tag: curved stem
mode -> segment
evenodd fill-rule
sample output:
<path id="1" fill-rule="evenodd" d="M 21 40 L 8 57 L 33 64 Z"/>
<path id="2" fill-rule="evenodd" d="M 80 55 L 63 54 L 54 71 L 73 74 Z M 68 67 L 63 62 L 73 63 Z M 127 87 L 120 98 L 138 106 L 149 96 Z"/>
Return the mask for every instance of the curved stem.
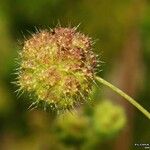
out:
<path id="1" fill-rule="evenodd" d="M 100 77 L 96 77 L 97 81 L 98 81 L 104 85 L 105 85 L 110 88 L 121 96 L 123 97 L 138 109 L 149 119 L 150 119 L 150 113 L 137 102 L 132 98 L 125 93 L 124 92 L 113 85 Z"/>

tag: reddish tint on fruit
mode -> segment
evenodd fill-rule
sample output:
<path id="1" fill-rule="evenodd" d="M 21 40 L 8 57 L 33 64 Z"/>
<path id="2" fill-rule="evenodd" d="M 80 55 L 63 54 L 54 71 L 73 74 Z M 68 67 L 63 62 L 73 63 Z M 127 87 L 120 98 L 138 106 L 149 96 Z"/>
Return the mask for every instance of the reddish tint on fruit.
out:
<path id="1" fill-rule="evenodd" d="M 50 31 L 47 30 L 41 31 L 35 34 L 29 39 L 25 41 L 23 49 L 20 53 L 21 60 L 20 71 L 18 78 L 18 84 L 22 90 L 33 93 L 37 97 L 37 101 L 44 101 L 48 104 L 52 104 L 56 110 L 63 110 L 70 109 L 74 107 L 79 105 L 88 99 L 89 94 L 92 88 L 92 81 L 94 80 L 94 76 L 95 68 L 97 63 L 96 58 L 92 51 L 92 42 L 90 38 L 81 33 L 77 32 L 75 28 L 64 28 L 60 27 L 54 29 Z"/>

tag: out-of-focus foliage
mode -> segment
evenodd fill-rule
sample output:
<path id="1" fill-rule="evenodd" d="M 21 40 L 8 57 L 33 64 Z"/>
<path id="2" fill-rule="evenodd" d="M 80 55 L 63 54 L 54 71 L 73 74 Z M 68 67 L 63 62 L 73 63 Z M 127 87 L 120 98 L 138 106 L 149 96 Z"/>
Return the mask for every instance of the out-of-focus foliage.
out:
<path id="1" fill-rule="evenodd" d="M 117 106 L 112 105 L 102 102 L 103 89 L 97 88 L 91 98 L 94 102 L 94 105 L 87 106 L 77 109 L 77 113 L 70 114 L 65 114 L 62 119 L 62 121 L 58 121 L 58 116 L 38 110 L 34 111 L 35 110 L 28 111 L 27 109 L 31 103 L 28 95 L 19 93 L 18 96 L 14 91 L 18 90 L 11 82 L 15 81 L 16 76 L 14 73 L 17 66 L 15 59 L 18 51 L 22 48 L 22 44 L 25 38 L 31 36 L 31 32 L 36 32 L 36 27 L 41 29 L 55 26 L 59 24 L 63 26 L 76 26 L 80 24 L 79 29 L 84 33 L 88 34 L 96 40 L 95 52 L 100 55 L 101 60 L 107 62 L 101 66 L 98 75 L 111 75 L 115 62 L 122 63 L 117 61 L 122 51 L 123 51 L 125 42 L 128 38 L 129 33 L 134 29 L 140 30 L 139 38 L 142 66 L 142 72 L 138 72 L 143 74 L 143 84 L 140 92 L 135 94 L 143 106 L 149 109 L 150 89 L 150 33 L 150 2 L 147 0 L 92 0 L 22 0 L 2 0 L 0 3 L 0 123 L 0 149 L 5 150 L 18 150 L 23 149 L 36 150 L 38 149 L 43 150 L 74 150 L 78 149 L 89 150 L 93 149 L 97 150 L 102 149 L 114 150 L 114 143 L 124 130 L 124 115 L 121 110 L 121 118 L 112 122 L 112 126 L 107 127 L 107 131 L 101 128 L 102 122 L 107 118 L 109 122 L 113 121 L 111 117 L 115 111 L 120 110 Z M 150 136 L 148 120 L 142 115 L 136 111 L 133 126 L 133 141 L 131 141 L 132 145 L 130 145 L 131 149 L 136 149 L 133 144 L 138 142 L 143 143 L 149 143 Z M 107 107 L 116 107 L 111 110 Z M 130 126 L 130 122 L 127 121 L 127 126 Z M 117 81 L 118 77 L 117 75 L 115 80 Z M 127 57 L 125 61 L 129 61 Z M 105 108 L 101 108 L 104 104 Z M 104 136 L 110 138 L 104 138 Z M 103 72 L 100 71 L 102 68 Z M 106 97 L 108 96 L 106 92 Z"/>
<path id="2" fill-rule="evenodd" d="M 93 120 L 93 125 L 96 131 L 104 138 L 113 136 L 119 132 L 125 125 L 126 121 L 126 118 L 125 113 L 122 107 L 116 105 L 111 103 L 111 101 L 107 100 L 105 100 L 98 104 L 97 105 L 95 108 Z"/>
<path id="3" fill-rule="evenodd" d="M 84 149 L 89 149 L 98 147 L 100 142 L 102 142 L 109 139 L 109 140 L 117 136 L 118 133 L 123 129 L 126 124 L 126 116 L 124 111 L 122 107 L 121 106 L 117 106 L 110 101 L 106 100 L 102 100 L 102 102 L 97 103 L 95 107 L 95 109 L 91 109 L 91 116 L 87 113 L 86 109 L 82 109 L 78 110 L 78 112 L 73 114 L 73 113 L 68 112 L 56 118 L 54 122 L 54 128 L 53 132 L 57 135 L 58 139 L 66 145 L 69 145 L 69 147 L 74 147 L 75 144 L 77 148 Z"/>
<path id="4" fill-rule="evenodd" d="M 58 137 L 65 143 L 76 144 L 81 144 L 82 142 L 86 142 L 87 130 L 88 132 L 89 126 L 89 118 L 79 110 L 80 111 L 74 114 L 70 113 L 63 114 L 65 115 L 59 116 L 56 120 L 56 121 L 54 125 L 56 129 Z"/>

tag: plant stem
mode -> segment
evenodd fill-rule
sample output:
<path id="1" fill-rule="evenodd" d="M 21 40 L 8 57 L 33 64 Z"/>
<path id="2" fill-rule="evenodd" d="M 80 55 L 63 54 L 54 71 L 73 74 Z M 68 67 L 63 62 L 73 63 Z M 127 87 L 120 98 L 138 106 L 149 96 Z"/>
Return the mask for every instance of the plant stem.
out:
<path id="1" fill-rule="evenodd" d="M 132 98 L 125 93 L 121 90 L 110 83 L 100 77 L 96 77 L 97 81 L 98 81 L 104 85 L 110 88 L 124 98 L 128 101 L 138 109 L 149 119 L 150 119 L 150 113 L 137 102 Z"/>

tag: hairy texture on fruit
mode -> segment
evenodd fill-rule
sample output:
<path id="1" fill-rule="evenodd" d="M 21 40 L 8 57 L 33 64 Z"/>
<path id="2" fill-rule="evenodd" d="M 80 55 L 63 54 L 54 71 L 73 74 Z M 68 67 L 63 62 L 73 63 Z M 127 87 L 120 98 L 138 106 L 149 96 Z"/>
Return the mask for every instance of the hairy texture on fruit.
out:
<path id="1" fill-rule="evenodd" d="M 94 74 L 97 62 L 96 57 L 92 51 L 92 43 L 91 39 L 83 34 L 76 31 L 76 28 L 65 28 L 59 27 L 49 31 L 47 30 L 41 31 L 35 34 L 29 39 L 25 41 L 23 49 L 20 53 L 21 62 L 19 74 L 17 83 L 20 87 L 20 89 L 29 92 L 34 93 L 38 101 L 43 101 L 48 104 L 52 104 L 53 108 L 60 110 L 67 110 L 79 105 L 88 99 L 89 94 L 92 88 L 92 82 L 94 79 Z"/>

